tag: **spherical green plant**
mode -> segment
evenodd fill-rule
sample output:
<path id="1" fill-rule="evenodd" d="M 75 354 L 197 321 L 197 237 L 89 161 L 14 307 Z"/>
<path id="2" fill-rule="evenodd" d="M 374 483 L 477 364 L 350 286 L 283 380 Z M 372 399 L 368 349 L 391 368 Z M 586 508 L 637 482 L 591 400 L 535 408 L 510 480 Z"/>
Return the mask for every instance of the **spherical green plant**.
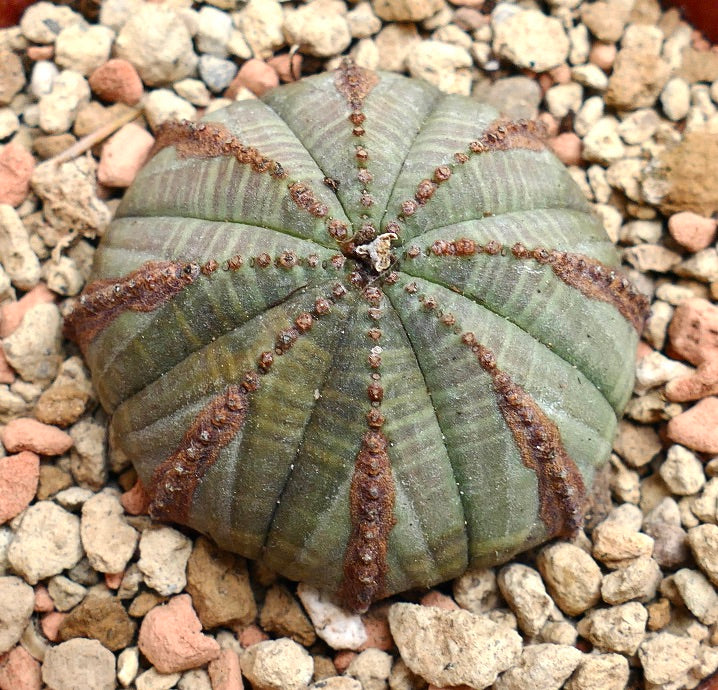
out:
<path id="1" fill-rule="evenodd" d="M 585 496 L 596 468 L 607 459 L 617 420 L 632 390 L 634 354 L 647 303 L 616 270 L 616 251 L 565 169 L 547 148 L 535 123 L 503 121 L 491 107 L 394 74 L 376 74 L 346 61 L 336 73 L 311 77 L 210 115 L 206 124 L 169 124 L 158 133 L 156 154 L 128 191 L 96 257 L 94 275 L 66 325 L 86 355 L 102 404 L 110 415 L 114 449 L 132 459 L 148 497 L 151 516 L 192 526 L 225 548 L 261 561 L 288 577 L 317 584 L 338 593 L 345 605 L 359 611 L 388 594 L 449 579 L 474 566 L 495 564 L 550 537 L 572 534 L 581 524 Z"/>

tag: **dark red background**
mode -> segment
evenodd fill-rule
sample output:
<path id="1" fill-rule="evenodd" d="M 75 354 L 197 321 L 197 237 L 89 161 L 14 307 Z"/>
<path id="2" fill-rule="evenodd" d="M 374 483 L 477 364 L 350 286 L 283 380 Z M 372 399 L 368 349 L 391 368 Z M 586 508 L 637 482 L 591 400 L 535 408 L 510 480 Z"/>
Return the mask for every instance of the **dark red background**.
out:
<path id="1" fill-rule="evenodd" d="M 718 2 L 715 0 L 673 0 L 672 4 L 680 8 L 684 11 L 686 19 L 696 27 L 701 30 L 710 41 L 714 43 L 718 43 Z"/>

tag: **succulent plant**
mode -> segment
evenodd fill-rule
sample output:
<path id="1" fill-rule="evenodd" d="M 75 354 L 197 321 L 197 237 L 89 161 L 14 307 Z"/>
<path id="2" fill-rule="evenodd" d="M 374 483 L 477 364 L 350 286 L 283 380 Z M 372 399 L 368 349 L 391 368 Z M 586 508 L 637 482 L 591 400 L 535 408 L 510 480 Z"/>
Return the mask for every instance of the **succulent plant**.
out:
<path id="1" fill-rule="evenodd" d="M 103 406 L 110 415 L 113 450 L 134 462 L 154 518 L 186 524 L 212 537 L 220 546 L 260 561 L 290 578 L 311 582 L 337 593 L 346 606 L 361 612 L 379 597 L 457 577 L 469 567 L 495 564 L 547 539 L 577 531 L 594 472 L 607 458 L 618 418 L 632 390 L 634 354 L 647 303 L 618 271 L 616 251 L 568 173 L 547 147 L 536 123 L 503 121 L 491 107 L 395 74 L 376 74 L 347 61 L 334 73 L 310 77 L 209 115 L 211 122 L 166 124 L 158 133 L 155 155 L 127 193 L 96 255 L 94 275 L 66 323 L 87 358 Z"/>

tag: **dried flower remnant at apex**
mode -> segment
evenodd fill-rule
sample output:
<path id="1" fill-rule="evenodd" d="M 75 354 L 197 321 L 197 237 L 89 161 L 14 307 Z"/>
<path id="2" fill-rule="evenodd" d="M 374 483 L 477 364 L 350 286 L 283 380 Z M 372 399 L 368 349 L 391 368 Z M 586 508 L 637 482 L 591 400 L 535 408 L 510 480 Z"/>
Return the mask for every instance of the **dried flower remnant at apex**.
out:
<path id="1" fill-rule="evenodd" d="M 198 528 L 227 548 L 263 561 L 284 575 L 331 588 L 348 608 L 363 612 L 378 598 L 454 577 L 470 566 L 495 564 L 549 537 L 570 535 L 580 526 L 585 495 L 595 467 L 607 459 L 616 422 L 632 386 L 632 356 L 646 312 L 646 302 L 616 270 L 617 255 L 566 171 L 549 152 L 536 123 L 502 121 L 491 108 L 397 75 L 374 73 L 345 60 L 335 74 L 312 77 L 277 89 L 252 104 L 234 103 L 221 117 L 222 123 L 168 124 L 159 131 L 155 156 L 130 190 L 97 254 L 96 273 L 67 323 L 66 332 L 82 346 L 112 420 L 112 437 L 134 463 L 151 500 L 151 515 Z M 546 331 L 538 314 L 561 326 L 560 341 Z M 179 183 L 193 185 L 186 193 L 166 193 Z M 500 315 L 505 305 L 517 305 L 509 320 Z"/>

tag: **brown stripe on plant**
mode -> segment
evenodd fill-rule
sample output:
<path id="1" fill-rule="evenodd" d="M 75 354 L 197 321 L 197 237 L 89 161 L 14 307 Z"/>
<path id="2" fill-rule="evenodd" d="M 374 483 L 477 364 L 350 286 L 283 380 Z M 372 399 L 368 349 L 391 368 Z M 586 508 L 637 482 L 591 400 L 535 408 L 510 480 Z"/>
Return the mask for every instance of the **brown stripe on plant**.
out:
<path id="1" fill-rule="evenodd" d="M 630 322 L 638 333 L 642 332 L 648 313 L 648 301 L 644 294 L 639 293 L 622 272 L 599 261 L 583 254 L 548 249 L 544 247 L 526 248 L 522 243 L 514 243 L 509 249 L 514 258 L 521 260 L 531 260 L 544 265 L 549 265 L 555 275 L 568 285 L 578 290 L 587 297 L 611 304 Z M 427 251 L 433 256 L 448 257 L 469 257 L 480 254 L 491 256 L 505 255 L 507 249 L 494 239 L 482 245 L 469 238 L 464 237 L 453 240 L 435 240 Z M 413 243 L 404 256 L 413 260 L 421 255 L 421 249 Z"/>

